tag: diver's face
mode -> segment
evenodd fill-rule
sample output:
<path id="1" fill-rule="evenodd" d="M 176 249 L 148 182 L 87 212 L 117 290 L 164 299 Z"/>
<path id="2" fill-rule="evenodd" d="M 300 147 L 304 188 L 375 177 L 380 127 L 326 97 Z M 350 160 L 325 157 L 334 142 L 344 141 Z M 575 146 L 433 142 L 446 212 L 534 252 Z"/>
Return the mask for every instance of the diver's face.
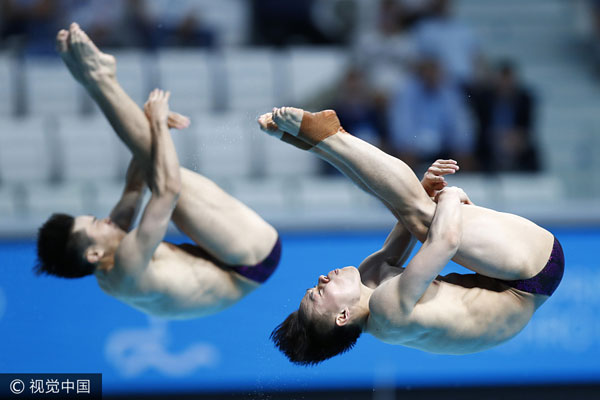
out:
<path id="1" fill-rule="evenodd" d="M 73 228 L 73 233 L 83 229 L 84 232 L 93 243 L 109 248 L 111 248 L 118 244 L 125 234 L 125 232 L 121 229 L 108 218 L 98 219 L 92 216 L 85 215 L 76 217 Z"/>
<path id="2" fill-rule="evenodd" d="M 322 275 L 318 277 L 317 285 L 307 290 L 301 302 L 300 307 L 306 314 L 309 318 L 324 316 L 333 316 L 332 319 L 345 308 L 349 308 L 359 301 L 361 293 L 361 283 L 359 271 L 354 267 L 349 266 L 344 268 L 331 271 L 326 275 Z"/>

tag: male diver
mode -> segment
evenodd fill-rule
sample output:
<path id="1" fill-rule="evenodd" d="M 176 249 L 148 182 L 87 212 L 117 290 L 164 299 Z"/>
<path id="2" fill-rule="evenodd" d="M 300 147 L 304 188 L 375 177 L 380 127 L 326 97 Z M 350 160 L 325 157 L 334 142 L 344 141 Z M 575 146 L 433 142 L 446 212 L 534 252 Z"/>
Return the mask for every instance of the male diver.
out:
<path id="1" fill-rule="evenodd" d="M 122 196 L 107 219 L 99 219 L 86 215 L 74 217 L 56 213 L 39 229 L 37 272 L 68 278 L 94 275 L 104 292 L 146 313 L 167 318 L 194 318 L 216 313 L 234 304 L 260 286 L 273 272 L 279 263 L 281 247 L 276 230 L 253 211 L 226 193 L 205 177 L 180 167 L 168 126 L 182 128 L 190 122 L 182 116 L 168 111 L 168 94 L 158 90 L 151 93 L 143 112 L 126 94 L 117 81 L 115 58 L 101 52 L 75 22 L 69 29 L 58 31 L 57 49 L 72 75 L 88 92 L 100 107 L 116 132 L 133 154 Z M 176 245 L 162 241 L 170 220 L 196 244 Z M 152 193 L 136 229 L 131 227 L 142 201 L 146 183 Z"/>
<path id="2" fill-rule="evenodd" d="M 316 285 L 305 292 L 298 309 L 289 315 L 270 335 L 274 343 L 292 362 L 303 365 L 313 365 L 351 349 L 362 332 L 366 332 L 389 344 L 401 345 L 435 353 L 462 354 L 482 351 L 509 340 L 524 328 L 536 310 L 549 298 L 560 283 L 564 268 L 564 257 L 560 244 L 551 233 L 524 218 L 474 205 L 460 188 L 438 187 L 427 192 L 406 164 L 345 131 L 333 110 L 311 113 L 295 108 L 283 107 L 261 116 L 258 122 L 264 132 L 302 149 L 313 152 L 336 167 L 360 187 L 377 198 L 390 209 L 398 221 L 380 250 L 366 258 L 357 269 L 352 266 L 333 270 L 319 277 Z M 474 274 L 439 275 L 450 259 L 471 270 Z M 402 266 L 409 256 L 413 243 L 412 236 L 422 242 L 421 248 L 404 268 Z M 440 169 L 456 170 L 456 164 L 446 160 Z"/>

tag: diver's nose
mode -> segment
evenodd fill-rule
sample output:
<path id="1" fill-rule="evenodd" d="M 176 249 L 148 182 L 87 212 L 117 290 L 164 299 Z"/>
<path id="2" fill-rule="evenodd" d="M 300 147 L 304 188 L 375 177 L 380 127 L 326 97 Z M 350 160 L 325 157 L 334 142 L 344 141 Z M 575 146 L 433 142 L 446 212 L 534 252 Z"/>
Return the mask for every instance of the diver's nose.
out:
<path id="1" fill-rule="evenodd" d="M 328 277 L 324 275 L 320 275 L 319 278 L 318 282 L 320 283 L 324 283 L 324 284 L 329 282 L 329 278 Z"/>

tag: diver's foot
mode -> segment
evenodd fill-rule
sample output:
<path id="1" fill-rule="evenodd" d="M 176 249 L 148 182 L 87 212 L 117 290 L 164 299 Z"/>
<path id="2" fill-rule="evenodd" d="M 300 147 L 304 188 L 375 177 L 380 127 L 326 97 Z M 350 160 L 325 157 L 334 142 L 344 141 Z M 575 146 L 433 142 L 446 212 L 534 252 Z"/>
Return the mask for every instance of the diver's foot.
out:
<path id="1" fill-rule="evenodd" d="M 93 86 L 98 84 L 102 79 L 114 79 L 116 76 L 116 63 L 115 58 L 111 55 L 102 53 L 80 27 L 77 23 L 72 23 L 68 31 L 63 29 L 57 33 L 57 49 L 61 57 L 76 80 L 85 86 Z"/>
<path id="2" fill-rule="evenodd" d="M 282 130 L 291 134 L 297 137 L 299 132 L 304 113 L 302 109 L 291 107 L 283 107 L 279 108 L 273 108 L 272 112 L 272 116 L 273 120 Z"/>
<path id="3" fill-rule="evenodd" d="M 70 34 L 68 30 L 62 29 L 58 33 L 56 39 L 56 49 L 65 64 L 68 68 L 71 73 L 77 81 L 82 82 L 83 78 L 81 74 L 81 71 L 74 66 L 74 61 L 70 51 L 69 38 Z"/>
<path id="4" fill-rule="evenodd" d="M 274 108 L 272 113 L 274 122 L 283 130 L 290 133 L 309 145 L 314 146 L 328 137 L 340 132 L 345 132 L 341 125 L 336 113 L 332 110 L 326 110 L 315 113 L 308 112 L 297 108 L 289 107 Z"/>
<path id="5" fill-rule="evenodd" d="M 313 147 L 313 146 L 292 135 L 291 134 L 280 129 L 278 125 L 273 121 L 273 113 L 267 113 L 262 115 L 258 119 L 258 123 L 262 131 L 274 137 L 301 149 L 304 150 L 308 150 Z"/>

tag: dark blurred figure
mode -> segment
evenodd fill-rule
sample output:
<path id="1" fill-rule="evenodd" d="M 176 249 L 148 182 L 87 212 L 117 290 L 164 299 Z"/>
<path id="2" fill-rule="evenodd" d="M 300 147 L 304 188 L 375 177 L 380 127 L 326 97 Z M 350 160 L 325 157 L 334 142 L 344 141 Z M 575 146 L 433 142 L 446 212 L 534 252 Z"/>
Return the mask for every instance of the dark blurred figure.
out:
<path id="1" fill-rule="evenodd" d="M 372 104 L 377 121 L 378 145 L 387 149 L 390 135 L 387 116 L 390 100 L 396 92 L 402 91 L 417 56 L 414 39 L 407 28 L 407 14 L 402 3 L 397 0 L 380 0 L 374 27 L 360 33 L 357 38 L 354 49 L 354 57 L 357 63 L 364 72 L 365 84 L 370 87 Z"/>
<path id="2" fill-rule="evenodd" d="M 395 0 L 380 0 L 375 28 L 362 33 L 357 39 L 354 51 L 357 62 L 366 72 L 368 83 L 384 101 L 390 96 L 392 92 L 405 82 L 407 74 L 416 56 L 414 39 L 408 34 L 405 24 L 405 12 L 401 5 Z"/>
<path id="3" fill-rule="evenodd" d="M 600 0 L 588 0 L 589 4 L 591 23 L 593 32 L 592 43 L 591 42 L 593 60 L 596 70 L 595 72 L 600 76 Z"/>
<path id="4" fill-rule="evenodd" d="M 338 116 L 343 123 L 344 128 L 356 136 L 377 146 L 381 146 L 381 118 L 378 114 L 372 92 L 366 82 L 364 74 L 360 69 L 352 68 L 347 71 L 336 92 L 332 108 L 336 111 Z"/>
<path id="5" fill-rule="evenodd" d="M 377 106 L 376 95 L 367 83 L 364 72 L 358 66 L 353 66 L 346 71 L 341 81 L 334 89 L 334 93 L 330 101 L 324 104 L 324 108 L 330 108 L 335 110 L 344 128 L 356 136 L 376 146 L 381 146 L 383 142 L 382 137 L 382 132 L 386 124 L 385 115 L 381 113 L 381 109 Z M 339 171 L 328 163 L 321 161 L 321 173 L 329 175 L 338 175 Z"/>
<path id="6" fill-rule="evenodd" d="M 215 46 L 215 33 L 201 22 L 203 21 L 195 15 L 188 15 L 183 18 L 173 32 L 172 37 L 168 44 L 177 47 L 204 47 L 211 48 Z"/>
<path id="7" fill-rule="evenodd" d="M 9 39 L 17 39 L 18 45 L 25 54 L 44 55 L 54 55 L 54 38 L 59 27 L 62 23 L 60 18 L 61 14 L 61 2 L 58 0 L 33 0 L 29 1 L 3 0 L 0 6 L 2 22 L 2 27 L 1 38 L 3 42 Z"/>
<path id="8" fill-rule="evenodd" d="M 61 0 L 69 5 L 69 22 L 77 21 L 84 26 L 99 47 L 137 47 L 152 51 L 162 46 L 189 47 L 214 47 L 217 38 L 214 30 L 204 24 L 195 4 L 191 2 L 175 2 L 164 0 Z"/>
<path id="9" fill-rule="evenodd" d="M 67 10 L 69 16 L 67 21 L 65 21 L 65 25 L 75 21 L 85 28 L 89 35 L 99 47 L 115 47 L 127 45 L 131 45 L 133 41 L 129 33 L 133 28 L 125 26 L 126 20 L 125 16 L 128 3 L 122 0 L 104 0 L 100 1 L 94 0 L 63 0 L 68 5 Z"/>
<path id="10" fill-rule="evenodd" d="M 474 93 L 473 101 L 474 109 L 478 124 L 477 128 L 478 134 L 477 153 L 479 162 L 484 171 L 490 172 L 513 171 L 526 171 L 533 172 L 541 170 L 537 150 L 532 137 L 534 128 L 534 99 L 530 92 L 519 82 L 514 66 L 511 62 L 505 61 L 498 66 L 494 80 L 488 88 L 482 88 Z"/>
<path id="11" fill-rule="evenodd" d="M 313 0 L 312 7 L 310 15 L 311 21 L 314 26 L 326 39 L 329 43 L 346 44 L 354 39 L 355 31 L 358 21 L 359 10 L 358 9 L 357 0 Z"/>
<path id="12" fill-rule="evenodd" d="M 393 0 L 403 8 L 405 15 L 405 23 L 407 27 L 411 27 L 423 19 L 428 17 L 432 14 L 433 4 L 436 0 Z"/>
<path id="13" fill-rule="evenodd" d="M 452 13 L 452 0 L 431 0 L 430 14 L 417 24 L 414 29 L 414 35 L 419 51 L 434 52 L 439 55 L 441 63 L 451 79 L 455 79 L 462 86 L 468 86 L 473 78 L 475 64 L 480 53 L 475 36 L 470 27 L 459 20 Z"/>
<path id="14" fill-rule="evenodd" d="M 402 90 L 397 92 L 391 102 L 388 113 L 390 124 L 390 150 L 418 172 L 436 158 L 451 158 L 457 160 L 463 170 L 472 170 L 475 166 L 473 153 L 474 143 L 470 119 L 461 91 L 455 83 L 445 75 L 442 65 L 436 55 L 423 54 L 417 64 L 416 71 Z"/>
<path id="15" fill-rule="evenodd" d="M 127 31 L 128 42 L 123 44 L 148 49 L 157 49 L 159 42 L 160 33 L 157 29 L 157 25 L 154 18 L 149 11 L 145 0 L 124 0 L 125 5 L 122 26 Z"/>
<path id="16" fill-rule="evenodd" d="M 156 41 L 159 46 L 174 47 L 200 47 L 211 48 L 217 46 L 217 33 L 214 28 L 205 23 L 203 17 L 201 4 L 190 1 L 180 1 L 176 2 L 165 0 L 143 0 L 147 4 L 140 9 L 147 10 L 147 19 L 151 21 L 152 27 L 156 36 Z M 138 18 L 138 20 L 143 21 L 145 18 Z M 145 26 L 142 22 L 141 27 Z"/>
<path id="17" fill-rule="evenodd" d="M 3 48 L 7 39 L 15 37 L 24 37 L 26 34 L 27 17 L 28 18 L 26 10 L 20 7 L 17 7 L 14 0 L 0 0 L 0 37 Z"/>
<path id="18" fill-rule="evenodd" d="M 160 32 L 157 26 L 156 20 L 151 11 L 146 0 L 68 0 L 70 7 L 70 22 L 76 21 L 85 28 L 98 46 L 103 47 L 135 47 L 153 50 L 159 45 Z"/>
<path id="19" fill-rule="evenodd" d="M 290 44 L 320 44 L 329 43 L 329 41 L 315 26 L 312 20 L 311 13 L 315 0 L 296 0 L 292 1 L 270 0 L 252 0 L 252 8 L 254 36 L 254 44 L 282 46 Z"/>

